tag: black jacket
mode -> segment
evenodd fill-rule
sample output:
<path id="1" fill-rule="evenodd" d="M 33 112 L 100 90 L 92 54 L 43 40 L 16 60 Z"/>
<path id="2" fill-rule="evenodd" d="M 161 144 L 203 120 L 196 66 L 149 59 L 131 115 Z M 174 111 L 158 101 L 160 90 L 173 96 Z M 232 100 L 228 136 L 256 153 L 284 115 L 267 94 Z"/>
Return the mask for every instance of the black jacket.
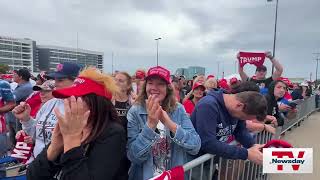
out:
<path id="1" fill-rule="evenodd" d="M 121 124 L 111 123 L 99 137 L 88 145 L 84 145 L 79 147 L 74 148 L 63 154 L 54 162 L 48 161 L 47 156 L 47 148 L 44 149 L 31 164 L 28 168 L 27 173 L 27 180 L 53 180 L 57 179 L 66 180 L 116 180 L 121 179 L 117 172 L 122 171 L 123 165 L 121 164 L 121 160 L 125 154 L 126 148 L 126 134 Z"/>
<path id="2" fill-rule="evenodd" d="M 272 82 L 269 86 L 268 90 L 268 94 L 265 95 L 267 101 L 267 105 L 268 107 L 267 114 L 270 115 L 274 116 L 277 120 L 278 126 L 283 126 L 284 124 L 284 119 L 279 110 L 278 104 L 277 101 L 281 100 L 279 99 L 277 100 L 274 95 L 275 82 Z"/>

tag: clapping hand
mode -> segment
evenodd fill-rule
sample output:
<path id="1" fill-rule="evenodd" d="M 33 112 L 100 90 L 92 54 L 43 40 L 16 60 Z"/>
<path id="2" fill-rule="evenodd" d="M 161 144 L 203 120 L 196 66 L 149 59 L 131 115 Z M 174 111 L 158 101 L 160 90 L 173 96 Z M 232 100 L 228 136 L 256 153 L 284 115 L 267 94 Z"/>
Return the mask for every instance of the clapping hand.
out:
<path id="1" fill-rule="evenodd" d="M 150 95 L 146 101 L 146 107 L 148 115 L 147 123 L 150 128 L 155 129 L 162 115 L 162 108 L 159 103 L 159 101 L 154 95 Z"/>

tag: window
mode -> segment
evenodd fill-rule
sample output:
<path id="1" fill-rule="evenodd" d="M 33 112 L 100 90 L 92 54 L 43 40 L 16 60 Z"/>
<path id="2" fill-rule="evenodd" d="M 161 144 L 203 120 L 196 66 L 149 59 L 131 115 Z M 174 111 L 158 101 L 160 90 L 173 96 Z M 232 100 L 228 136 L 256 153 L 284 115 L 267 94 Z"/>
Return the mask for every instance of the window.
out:
<path id="1" fill-rule="evenodd" d="M 13 60 L 9 59 L 4 59 L 0 58 L 0 64 L 13 64 Z"/>
<path id="2" fill-rule="evenodd" d="M 17 51 L 20 52 L 21 51 L 21 47 L 19 46 L 13 46 L 12 49 L 13 51 Z"/>
<path id="3" fill-rule="evenodd" d="M 14 65 L 22 65 L 22 61 L 18 60 L 14 60 Z"/>
<path id="4" fill-rule="evenodd" d="M 13 53 L 13 58 L 16 58 L 21 59 L 21 54 L 19 53 Z"/>

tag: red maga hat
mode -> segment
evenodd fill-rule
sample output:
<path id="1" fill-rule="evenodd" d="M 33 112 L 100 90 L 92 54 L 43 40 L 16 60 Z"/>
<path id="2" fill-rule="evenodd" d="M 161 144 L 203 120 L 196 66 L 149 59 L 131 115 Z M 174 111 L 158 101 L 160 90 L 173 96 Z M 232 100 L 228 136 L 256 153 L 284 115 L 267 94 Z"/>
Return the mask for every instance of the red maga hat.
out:
<path id="1" fill-rule="evenodd" d="M 204 91 L 206 89 L 204 85 L 202 83 L 198 82 L 197 82 L 193 85 L 192 90 L 193 90 L 199 87 L 202 87 Z"/>
<path id="2" fill-rule="evenodd" d="M 237 83 L 238 81 L 239 80 L 235 77 L 234 77 L 230 79 L 230 83 L 231 85 Z"/>
<path id="3" fill-rule="evenodd" d="M 135 74 L 137 80 L 138 79 L 144 79 L 146 75 L 145 71 L 141 70 L 137 70 Z"/>
<path id="4" fill-rule="evenodd" d="M 216 76 L 212 75 L 209 75 L 208 74 L 207 79 L 214 78 Z"/>
<path id="5" fill-rule="evenodd" d="M 80 97 L 91 93 L 95 94 L 99 96 L 102 96 L 110 100 L 112 99 L 112 93 L 107 90 L 104 85 L 97 82 L 88 78 L 84 77 L 78 77 L 74 82 L 73 86 L 72 87 L 60 89 L 53 91 L 53 96 L 57 98 L 67 98 L 71 96 Z"/>
<path id="6" fill-rule="evenodd" d="M 277 148 L 292 148 L 293 146 L 289 143 L 283 140 L 277 139 L 273 139 L 269 141 L 264 145 L 264 148 L 274 147 Z"/>
<path id="7" fill-rule="evenodd" d="M 170 75 L 170 71 L 160 66 L 155 66 L 157 67 L 153 67 L 148 70 L 146 78 L 147 79 L 151 77 L 157 76 L 166 81 L 167 84 L 170 84 L 171 83 L 170 78 L 171 80 Z"/>

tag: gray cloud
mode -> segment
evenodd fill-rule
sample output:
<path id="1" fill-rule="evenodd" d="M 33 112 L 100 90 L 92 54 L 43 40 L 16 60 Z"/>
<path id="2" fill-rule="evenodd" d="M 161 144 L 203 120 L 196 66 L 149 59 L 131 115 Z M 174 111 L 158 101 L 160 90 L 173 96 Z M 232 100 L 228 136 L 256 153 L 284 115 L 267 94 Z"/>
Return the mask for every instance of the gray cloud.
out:
<path id="1" fill-rule="evenodd" d="M 155 38 L 162 37 L 159 43 L 160 63 L 173 71 L 177 68 L 193 65 L 199 65 L 207 67 L 207 73 L 217 73 L 217 61 L 219 61 L 226 74 L 234 73 L 235 54 L 240 50 L 255 51 L 272 50 L 275 2 L 268 3 L 264 0 L 255 1 L 249 0 L 236 1 L 214 0 L 195 1 L 191 0 L 177 1 L 164 0 L 160 1 L 138 0 L 97 0 L 93 1 L 75 0 L 64 1 L 60 0 L 31 0 L 27 1 L 9 0 L 1 0 L 0 5 L 0 35 L 18 37 L 22 38 L 26 37 L 36 40 L 38 44 L 46 44 L 73 47 L 77 44 L 77 32 L 79 36 L 79 48 L 101 51 L 105 52 L 105 70 L 111 72 L 111 53 L 114 51 L 115 69 L 128 71 L 132 73 L 135 69 L 143 67 L 147 68 L 154 65 L 156 61 L 156 45 Z M 308 77 L 310 72 L 315 73 L 315 58 L 312 53 L 320 50 L 320 21 L 319 0 L 279 0 L 279 12 L 276 56 L 285 67 L 285 76 L 294 77 Z M 246 67 L 248 73 L 253 73 L 254 67 Z M 271 63 L 265 62 L 269 67 Z"/>

